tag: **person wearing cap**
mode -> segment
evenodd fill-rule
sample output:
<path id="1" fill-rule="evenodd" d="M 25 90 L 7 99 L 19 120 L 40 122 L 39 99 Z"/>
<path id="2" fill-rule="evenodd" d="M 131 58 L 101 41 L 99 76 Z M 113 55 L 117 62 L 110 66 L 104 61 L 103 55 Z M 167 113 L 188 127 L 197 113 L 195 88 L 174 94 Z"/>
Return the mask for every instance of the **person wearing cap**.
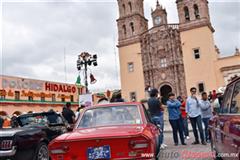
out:
<path id="1" fill-rule="evenodd" d="M 158 98 L 159 93 L 157 89 L 152 89 L 150 92 L 150 98 L 148 99 L 148 103 L 149 111 L 151 115 L 152 120 L 156 125 L 160 125 L 161 133 L 159 139 L 160 149 L 163 149 L 168 146 L 163 143 L 164 138 L 163 133 L 164 128 L 164 124 L 163 109 L 161 104 Z"/>

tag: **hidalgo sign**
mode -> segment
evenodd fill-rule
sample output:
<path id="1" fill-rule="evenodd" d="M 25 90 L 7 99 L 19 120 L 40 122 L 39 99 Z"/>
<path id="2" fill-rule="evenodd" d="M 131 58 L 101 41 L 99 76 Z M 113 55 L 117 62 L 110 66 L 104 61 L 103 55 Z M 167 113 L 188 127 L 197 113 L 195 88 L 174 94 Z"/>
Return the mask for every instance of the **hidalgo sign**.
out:
<path id="1" fill-rule="evenodd" d="M 7 90 L 11 90 L 12 88 L 13 92 L 15 90 L 28 91 L 47 92 L 56 92 L 65 93 L 69 93 L 73 94 L 76 93 L 77 89 L 74 85 L 62 83 L 57 83 L 49 82 L 45 81 L 35 80 L 16 78 L 3 78 L 2 81 L 2 89 Z"/>
<path id="2" fill-rule="evenodd" d="M 65 84 L 56 84 L 48 82 L 46 82 L 45 85 L 45 90 L 47 91 L 58 92 L 71 93 L 75 93 L 76 91 L 76 87 L 74 86 L 69 85 Z"/>

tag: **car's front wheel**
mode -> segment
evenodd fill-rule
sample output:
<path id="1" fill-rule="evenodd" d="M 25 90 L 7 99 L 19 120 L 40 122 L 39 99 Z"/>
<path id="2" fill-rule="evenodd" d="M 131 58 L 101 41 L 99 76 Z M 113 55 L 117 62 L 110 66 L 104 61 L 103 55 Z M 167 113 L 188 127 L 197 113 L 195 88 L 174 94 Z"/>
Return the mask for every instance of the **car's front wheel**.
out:
<path id="1" fill-rule="evenodd" d="M 49 160 L 49 156 L 48 147 L 46 143 L 42 142 L 38 145 L 36 152 L 35 159 L 36 160 Z"/>

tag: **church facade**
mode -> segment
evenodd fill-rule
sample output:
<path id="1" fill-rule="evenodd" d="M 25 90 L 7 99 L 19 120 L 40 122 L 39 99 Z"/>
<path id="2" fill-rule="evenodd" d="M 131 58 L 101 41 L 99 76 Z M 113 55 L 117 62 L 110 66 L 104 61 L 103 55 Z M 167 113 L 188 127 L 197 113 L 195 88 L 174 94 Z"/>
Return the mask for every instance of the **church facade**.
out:
<path id="1" fill-rule="evenodd" d="M 179 18 L 179 23 L 173 24 L 169 24 L 167 18 L 167 11 L 160 5 L 158 1 L 155 10 L 152 10 L 152 19 L 153 27 L 149 29 L 147 20 L 144 15 L 143 0 L 118 0 L 119 12 L 119 18 L 117 21 L 118 27 L 119 43 L 118 43 L 120 63 L 121 85 L 123 97 L 128 101 L 135 100 L 139 101 L 146 98 L 148 88 L 158 88 L 163 100 L 166 101 L 169 92 L 173 92 L 177 95 L 187 95 L 190 88 L 194 87 L 198 88 L 199 92 L 214 90 L 224 85 L 225 80 L 222 72 L 228 68 L 235 76 L 238 72 L 240 68 L 240 57 L 237 52 L 226 64 L 225 60 L 219 58 L 219 54 L 214 43 L 213 33 L 214 31 L 210 19 L 207 0 L 176 0 Z"/>

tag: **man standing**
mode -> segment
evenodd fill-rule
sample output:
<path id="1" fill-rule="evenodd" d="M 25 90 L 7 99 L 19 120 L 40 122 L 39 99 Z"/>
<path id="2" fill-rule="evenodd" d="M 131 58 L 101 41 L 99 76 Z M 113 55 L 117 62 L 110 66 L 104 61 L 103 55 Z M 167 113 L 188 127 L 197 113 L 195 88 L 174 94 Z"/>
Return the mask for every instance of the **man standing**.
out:
<path id="1" fill-rule="evenodd" d="M 199 143 L 198 131 L 199 130 L 201 141 L 202 144 L 205 145 L 206 145 L 206 143 L 204 139 L 203 129 L 202 125 L 201 116 L 201 110 L 199 102 L 196 96 L 197 89 L 194 87 L 193 86 L 190 90 L 191 94 L 192 95 L 188 97 L 186 107 L 186 112 L 188 115 L 190 119 L 191 124 L 192 126 L 195 139 L 195 142 L 191 143 L 194 145 Z M 198 130 L 197 131 L 197 126 L 198 128 Z"/>
<path id="2" fill-rule="evenodd" d="M 169 100 L 167 102 L 168 111 L 169 115 L 169 121 L 172 128 L 173 134 L 173 138 L 175 146 L 179 145 L 178 144 L 178 132 L 180 137 L 180 138 L 182 145 L 186 145 L 185 141 L 184 143 L 183 126 L 181 125 L 183 125 L 181 117 L 180 109 L 181 105 L 181 102 L 176 99 L 174 93 L 169 93 Z"/>
<path id="3" fill-rule="evenodd" d="M 152 120 L 156 125 L 160 125 L 161 133 L 159 139 L 160 148 L 163 149 L 168 146 L 164 144 L 163 143 L 163 138 L 164 138 L 163 134 L 164 126 L 163 109 L 160 102 L 158 98 L 158 94 L 159 94 L 157 89 L 152 89 L 150 92 L 150 97 L 148 101 L 149 111 L 151 115 Z"/>
<path id="4" fill-rule="evenodd" d="M 205 138 L 206 142 L 210 142 L 210 138 L 208 132 L 208 127 L 209 121 L 212 116 L 212 112 L 211 105 L 208 99 L 207 93 L 205 92 L 203 92 L 202 95 L 202 100 L 200 102 L 201 111 L 202 115 L 202 120 L 204 124 L 205 128 Z"/>
<path id="5" fill-rule="evenodd" d="M 66 103 L 66 107 L 63 108 L 62 116 L 63 114 L 63 116 L 67 121 L 70 125 L 73 125 L 75 121 L 75 115 L 73 111 L 71 109 L 71 104 L 72 103 L 68 102 Z"/>

